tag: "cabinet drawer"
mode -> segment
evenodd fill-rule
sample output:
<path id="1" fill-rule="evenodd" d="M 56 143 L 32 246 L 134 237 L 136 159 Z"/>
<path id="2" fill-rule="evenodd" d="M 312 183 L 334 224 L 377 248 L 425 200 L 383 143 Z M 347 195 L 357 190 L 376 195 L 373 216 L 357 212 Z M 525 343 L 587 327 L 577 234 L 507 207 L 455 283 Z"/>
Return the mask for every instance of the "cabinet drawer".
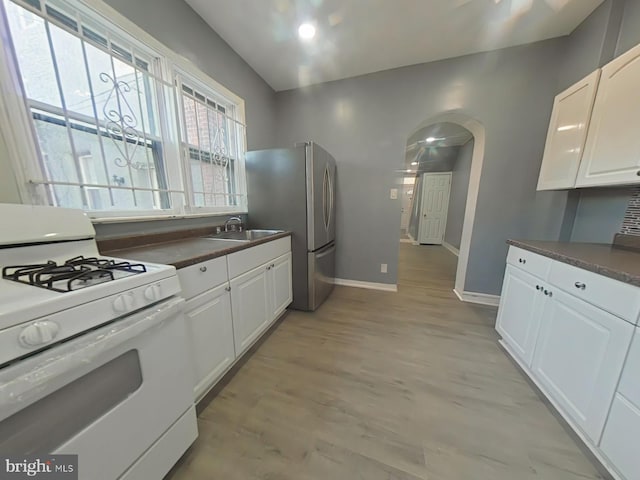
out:
<path id="1" fill-rule="evenodd" d="M 228 280 L 227 265 L 226 257 L 220 257 L 180 269 L 177 272 L 182 289 L 182 294 L 187 300 L 197 295 L 221 284 Z"/>
<path id="2" fill-rule="evenodd" d="M 618 390 L 620 394 L 624 395 L 640 411 L 640 328 L 636 328 L 635 335 L 626 360 Z M 638 430 L 639 434 L 638 440 L 640 441 L 640 430 Z"/>
<path id="3" fill-rule="evenodd" d="M 514 246 L 510 246 L 507 259 L 507 263 L 508 263 L 542 279 L 547 279 L 548 274 L 552 260 L 548 258 L 531 252 Z"/>
<path id="4" fill-rule="evenodd" d="M 600 444 L 600 449 L 611 462 L 617 471 L 627 480 L 636 480 L 640 471 L 640 410 L 633 405 L 623 396 L 618 394 L 614 399 L 607 423 Z"/>
<path id="5" fill-rule="evenodd" d="M 290 237 L 286 237 L 233 253 L 227 256 L 229 278 L 232 279 L 280 256 L 283 255 L 291 250 L 291 242 Z"/>
<path id="6" fill-rule="evenodd" d="M 579 298 L 630 322 L 636 325 L 640 308 L 640 288 L 585 270 L 562 263 L 553 261 L 549 277 L 549 282 L 557 287 L 562 289 L 574 296 Z"/>

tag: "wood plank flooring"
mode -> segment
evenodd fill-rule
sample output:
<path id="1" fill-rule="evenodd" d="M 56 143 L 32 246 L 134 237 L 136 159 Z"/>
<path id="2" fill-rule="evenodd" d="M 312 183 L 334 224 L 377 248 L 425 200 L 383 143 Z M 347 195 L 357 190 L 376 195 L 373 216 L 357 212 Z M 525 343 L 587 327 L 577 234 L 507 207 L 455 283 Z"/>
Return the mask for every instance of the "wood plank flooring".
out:
<path id="1" fill-rule="evenodd" d="M 200 436 L 168 477 L 174 480 L 245 479 L 286 480 L 336 479 L 399 480 L 581 480 L 602 478 L 499 347 L 493 327 L 496 309 L 460 303 L 452 292 L 456 258 L 442 247 L 400 244 L 399 293 L 389 293 L 338 286 L 329 300 L 315 313 L 291 312 L 199 416 Z"/>

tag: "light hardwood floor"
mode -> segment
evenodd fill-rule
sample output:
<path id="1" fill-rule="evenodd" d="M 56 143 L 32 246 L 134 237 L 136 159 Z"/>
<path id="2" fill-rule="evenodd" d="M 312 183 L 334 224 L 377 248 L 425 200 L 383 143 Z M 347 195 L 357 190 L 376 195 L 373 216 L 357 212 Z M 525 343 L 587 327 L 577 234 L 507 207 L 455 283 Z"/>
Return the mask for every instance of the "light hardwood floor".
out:
<path id="1" fill-rule="evenodd" d="M 460 303 L 452 292 L 456 258 L 443 248 L 400 244 L 399 293 L 389 293 L 338 286 L 329 300 L 316 313 L 291 312 L 199 416 L 200 436 L 169 477 L 173 480 L 245 479 L 488 480 L 579 480 L 602 478 L 499 347 L 493 329 L 496 309 Z"/>

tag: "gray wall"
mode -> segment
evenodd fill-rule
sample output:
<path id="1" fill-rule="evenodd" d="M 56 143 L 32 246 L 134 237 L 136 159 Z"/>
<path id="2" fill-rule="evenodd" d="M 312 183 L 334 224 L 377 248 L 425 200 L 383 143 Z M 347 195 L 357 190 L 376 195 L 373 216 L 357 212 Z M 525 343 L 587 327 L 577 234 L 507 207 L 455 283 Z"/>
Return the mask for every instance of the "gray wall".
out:
<path id="1" fill-rule="evenodd" d="M 640 0 L 626 0 L 624 8 L 624 13 L 620 32 L 616 49 L 616 56 L 621 54 L 640 43 Z"/>
<path id="2" fill-rule="evenodd" d="M 536 194 L 535 189 L 553 99 L 557 86 L 557 72 L 563 60 L 564 39 L 555 39 L 530 45 L 413 66 L 278 93 L 278 139 L 283 146 L 306 138 L 317 141 L 331 152 L 338 162 L 337 226 L 338 230 L 337 275 L 342 278 L 396 284 L 400 214 L 400 201 L 389 200 L 389 188 L 398 184 L 397 170 L 403 167 L 406 139 L 425 120 L 441 112 L 456 110 L 480 121 L 486 129 L 486 150 L 471 248 L 466 290 L 494 294 L 500 292 L 507 248 L 504 241 L 510 237 L 531 237 L 530 225 L 539 226 L 534 237 L 544 239 L 557 239 L 560 232 L 567 192 Z M 388 263 L 389 274 L 380 274 L 380 263 Z M 365 237 L 376 241 L 364 242 Z"/>
<path id="3" fill-rule="evenodd" d="M 474 139 L 463 145 L 459 150 L 458 155 L 453 165 L 452 176 L 452 181 L 445 236 L 445 241 L 451 245 L 459 249 L 460 247 L 469 182 L 471 170 L 472 159 L 474 144 Z"/>
<path id="4" fill-rule="evenodd" d="M 431 172 L 448 172 L 452 170 L 458 155 L 460 147 L 458 146 L 452 146 L 448 147 L 437 147 L 421 148 L 418 157 L 418 161 L 419 163 L 417 172 L 418 174 Z"/>
<path id="5" fill-rule="evenodd" d="M 582 193 L 578 204 L 571 239 L 575 242 L 585 242 L 610 243 L 613 239 L 614 234 L 620 231 L 625 213 L 632 191 L 628 188 L 597 188 Z"/>

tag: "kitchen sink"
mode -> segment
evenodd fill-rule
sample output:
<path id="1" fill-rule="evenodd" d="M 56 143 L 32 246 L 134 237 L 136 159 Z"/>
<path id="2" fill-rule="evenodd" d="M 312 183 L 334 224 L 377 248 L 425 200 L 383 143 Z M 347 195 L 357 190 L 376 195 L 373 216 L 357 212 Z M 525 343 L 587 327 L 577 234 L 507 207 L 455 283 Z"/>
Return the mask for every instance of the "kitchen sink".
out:
<path id="1" fill-rule="evenodd" d="M 234 231 L 224 232 L 207 237 L 207 239 L 234 242 L 248 242 L 271 236 L 284 232 L 280 230 L 252 229 L 249 230 L 241 231 Z"/>

